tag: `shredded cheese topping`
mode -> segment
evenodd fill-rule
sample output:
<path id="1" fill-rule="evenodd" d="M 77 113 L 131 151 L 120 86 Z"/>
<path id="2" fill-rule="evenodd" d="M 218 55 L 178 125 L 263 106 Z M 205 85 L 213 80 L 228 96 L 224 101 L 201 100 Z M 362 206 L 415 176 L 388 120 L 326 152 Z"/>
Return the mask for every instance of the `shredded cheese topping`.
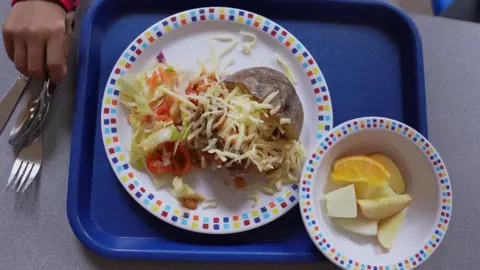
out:
<path id="1" fill-rule="evenodd" d="M 279 174 L 276 180 L 287 175 L 297 173 L 301 167 L 300 145 L 294 141 L 281 136 L 284 132 L 282 125 L 290 124 L 292 120 L 285 118 L 278 120 L 269 118 L 280 110 L 280 106 L 275 107 L 269 103 L 280 93 L 278 91 L 271 93 L 261 102 L 256 101 L 252 94 L 242 92 L 238 87 L 232 90 L 227 89 L 223 83 L 210 75 L 205 74 L 197 80 L 208 86 L 206 91 L 195 95 L 187 96 L 191 100 L 195 100 L 199 105 L 195 108 L 188 106 L 180 107 L 189 112 L 184 114 L 192 117 L 192 122 L 186 142 L 194 149 L 200 149 L 204 152 L 212 155 L 216 162 L 216 167 L 239 167 L 245 169 L 253 165 L 259 172 L 269 172 L 276 169 Z M 203 167 L 206 162 L 205 158 L 200 158 Z"/>
<path id="2" fill-rule="evenodd" d="M 211 39 L 214 40 L 225 42 L 229 42 L 233 40 L 233 37 L 229 35 L 219 35 L 221 36 L 216 36 Z"/>
<path id="3" fill-rule="evenodd" d="M 289 67 L 285 61 L 277 54 L 276 53 L 276 58 L 278 63 L 279 63 L 282 68 L 283 71 L 293 85 L 297 84 L 296 83 L 296 81 L 294 78 L 290 68 Z"/>

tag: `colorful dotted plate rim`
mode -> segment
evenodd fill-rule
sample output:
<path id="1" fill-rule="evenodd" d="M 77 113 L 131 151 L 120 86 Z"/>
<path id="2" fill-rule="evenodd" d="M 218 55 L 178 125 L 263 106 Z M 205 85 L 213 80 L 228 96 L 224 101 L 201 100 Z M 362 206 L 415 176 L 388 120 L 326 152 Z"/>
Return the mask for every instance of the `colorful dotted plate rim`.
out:
<path id="1" fill-rule="evenodd" d="M 449 178 L 446 167 L 437 151 L 429 141 L 421 134 L 409 126 L 396 120 L 378 117 L 366 117 L 348 121 L 336 127 L 322 138 L 314 151 L 307 159 L 302 175 L 299 192 L 300 200 L 299 198 L 301 215 L 308 233 L 315 245 L 326 257 L 338 266 L 344 269 L 363 270 L 396 270 L 413 269 L 425 261 L 435 250 L 442 240 L 446 232 L 451 218 L 452 206 L 452 191 Z M 426 239 L 422 247 L 415 253 L 401 261 L 389 264 L 379 265 L 366 264 L 352 258 L 337 249 L 330 239 L 326 237 L 318 223 L 318 219 L 312 209 L 316 198 L 312 198 L 313 194 L 313 177 L 320 159 L 327 153 L 332 146 L 351 134 L 370 129 L 377 129 L 386 130 L 390 132 L 400 134 L 415 144 L 429 160 L 433 170 L 436 172 L 436 176 L 440 190 L 439 202 L 441 206 L 441 210 L 436 219 L 436 225 L 430 237 Z"/>
<path id="2" fill-rule="evenodd" d="M 117 125 L 117 111 L 120 105 L 117 79 L 129 70 L 143 51 L 156 41 L 171 32 L 186 25 L 206 21 L 228 21 L 246 25 L 260 30 L 285 46 L 295 57 L 309 79 L 316 101 L 317 129 L 316 138 L 319 139 L 332 128 L 333 118 L 332 108 L 328 88 L 321 72 L 314 59 L 304 46 L 289 32 L 274 22 L 257 14 L 240 9 L 220 7 L 210 7 L 188 10 L 168 17 L 154 24 L 136 38 L 121 55 L 113 68 L 105 89 L 101 114 L 101 127 L 103 140 L 109 162 L 122 185 L 135 200 L 153 215 L 166 222 L 180 228 L 201 233 L 222 234 L 246 231 L 266 224 L 281 216 L 293 207 L 298 202 L 298 184 L 287 187 L 282 194 L 267 204 L 237 215 L 229 216 L 216 216 L 208 217 L 197 215 L 195 211 L 191 211 L 167 204 L 144 187 L 139 179 L 135 176 L 135 172 L 128 163 L 126 151 L 121 148 Z"/>

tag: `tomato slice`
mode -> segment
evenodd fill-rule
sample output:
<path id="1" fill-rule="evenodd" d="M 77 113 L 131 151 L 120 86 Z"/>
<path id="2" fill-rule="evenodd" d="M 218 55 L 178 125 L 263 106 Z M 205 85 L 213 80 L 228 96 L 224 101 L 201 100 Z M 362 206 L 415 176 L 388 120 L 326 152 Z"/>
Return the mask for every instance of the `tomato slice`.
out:
<path id="1" fill-rule="evenodd" d="M 191 83 L 187 88 L 185 92 L 187 96 L 188 95 L 195 95 L 198 93 L 192 88 Z"/>
<path id="2" fill-rule="evenodd" d="M 167 102 L 163 101 L 165 102 L 161 102 L 163 103 L 155 109 L 154 108 L 154 112 L 158 115 L 165 115 L 169 113 L 170 109 L 167 103 Z"/>
<path id="3" fill-rule="evenodd" d="M 174 117 L 172 117 L 168 115 L 158 115 L 154 118 L 158 121 L 162 121 L 167 122 L 174 119 L 172 118 Z"/>
<path id="4" fill-rule="evenodd" d="M 214 159 L 214 163 L 218 166 L 222 167 L 224 164 L 224 162 L 217 156 L 219 155 L 215 155 Z"/>
<path id="5" fill-rule="evenodd" d="M 180 176 L 180 175 L 188 173 L 192 166 L 191 159 L 191 158 L 188 152 L 184 147 L 180 146 L 179 145 L 173 159 L 173 174 L 176 176 Z"/>
<path id="6" fill-rule="evenodd" d="M 190 95 L 196 95 L 198 94 L 196 90 L 195 92 L 194 85 L 191 83 L 190 82 L 186 89 L 185 93 L 187 96 Z M 192 98 L 188 98 L 189 102 L 190 101 L 197 106 L 199 105 L 198 100 Z"/>
<path id="7" fill-rule="evenodd" d="M 235 179 L 235 184 L 237 189 L 243 189 L 247 187 L 247 183 L 244 178 L 243 178 L 239 176 L 238 175 Z"/>
<path id="8" fill-rule="evenodd" d="M 162 156 L 157 153 L 153 153 L 146 156 L 146 166 L 149 171 L 155 174 L 159 174 L 172 171 L 172 163 L 169 164 L 165 166 L 162 161 Z"/>

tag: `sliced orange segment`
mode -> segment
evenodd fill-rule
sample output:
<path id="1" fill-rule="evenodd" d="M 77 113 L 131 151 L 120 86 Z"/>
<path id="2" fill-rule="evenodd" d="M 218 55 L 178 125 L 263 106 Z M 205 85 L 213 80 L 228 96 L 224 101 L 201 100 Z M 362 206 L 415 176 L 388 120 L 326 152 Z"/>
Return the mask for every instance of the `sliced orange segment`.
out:
<path id="1" fill-rule="evenodd" d="M 367 156 L 356 155 L 341 158 L 335 161 L 333 167 L 333 171 L 331 175 L 332 179 L 338 181 L 342 181 L 354 183 L 366 183 L 373 184 L 381 186 L 385 186 L 388 184 L 387 181 L 390 177 L 390 173 L 386 167 L 382 164 L 374 159 Z"/>

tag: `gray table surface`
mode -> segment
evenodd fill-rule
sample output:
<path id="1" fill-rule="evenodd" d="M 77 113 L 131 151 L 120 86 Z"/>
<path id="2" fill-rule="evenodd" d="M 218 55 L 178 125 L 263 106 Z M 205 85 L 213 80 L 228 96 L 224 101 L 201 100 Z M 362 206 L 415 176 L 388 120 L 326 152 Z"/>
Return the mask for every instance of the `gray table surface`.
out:
<path id="1" fill-rule="evenodd" d="M 445 240 L 432 257 L 420 269 L 479 269 L 480 257 L 478 253 L 480 246 L 480 235 L 476 231 L 480 223 L 480 218 L 473 209 L 479 209 L 480 179 L 480 144 L 475 143 L 475 138 L 480 137 L 480 126 L 477 121 L 480 117 L 480 55 L 479 51 L 480 37 L 480 25 L 446 19 L 414 15 L 423 40 L 429 131 L 430 139 L 442 155 L 450 174 L 455 195 L 453 217 Z M 185 269 L 194 268 L 199 270 L 214 269 L 261 269 L 266 266 L 276 269 L 289 269 L 293 266 L 297 269 L 335 269 L 330 263 L 306 264 L 228 264 L 198 263 L 194 264 L 158 262 L 122 261 L 104 258 L 84 248 L 71 231 L 66 214 L 66 200 L 72 115 L 74 72 L 71 72 L 58 94 L 45 131 L 45 157 L 40 179 L 22 196 L 9 192 L 0 191 L 0 269 Z M 0 48 L 0 96 L 4 96 L 18 74 L 4 52 Z M 5 183 L 15 157 L 7 141 L 7 132 L 3 132 L 0 137 L 0 177 Z M 10 0 L 0 0 L 0 22 L 5 20 L 9 10 Z M 12 120 L 6 130 L 10 129 Z M 70 67 L 75 65 L 71 60 Z"/>

